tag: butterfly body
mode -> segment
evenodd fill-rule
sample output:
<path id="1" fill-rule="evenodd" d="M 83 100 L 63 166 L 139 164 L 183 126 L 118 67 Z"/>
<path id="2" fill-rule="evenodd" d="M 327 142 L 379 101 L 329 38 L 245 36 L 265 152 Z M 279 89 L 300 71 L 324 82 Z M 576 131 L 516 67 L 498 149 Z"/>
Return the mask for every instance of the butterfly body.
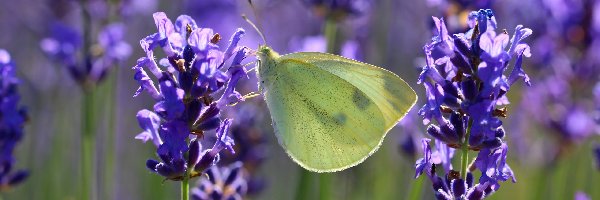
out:
<path id="1" fill-rule="evenodd" d="M 261 46 L 257 52 L 259 88 L 267 104 L 278 141 L 292 159 L 306 169 L 318 172 L 333 172 L 343 170 L 361 163 L 378 149 L 387 133 L 408 111 L 416 101 L 417 95 L 403 80 L 393 73 L 378 67 L 331 54 L 312 52 L 303 52 L 288 54 L 281 56 L 267 46 Z"/>

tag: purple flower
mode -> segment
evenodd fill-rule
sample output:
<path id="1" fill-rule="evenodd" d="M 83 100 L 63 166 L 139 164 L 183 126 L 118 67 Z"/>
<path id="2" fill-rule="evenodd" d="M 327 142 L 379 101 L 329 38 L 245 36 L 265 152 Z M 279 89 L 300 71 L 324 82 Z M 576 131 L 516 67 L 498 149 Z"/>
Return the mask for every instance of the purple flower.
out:
<path id="1" fill-rule="evenodd" d="M 520 79 L 524 79 L 526 84 L 530 86 L 529 79 L 522 67 L 522 58 L 530 56 L 528 45 L 522 40 L 531 34 L 531 30 L 524 28 L 520 25 L 515 28 L 515 32 L 511 40 L 506 32 L 502 33 L 495 33 L 497 23 L 492 10 L 480 10 L 469 15 L 468 24 L 472 28 L 465 33 L 449 35 L 443 19 L 433 18 L 436 25 L 437 36 L 433 37 L 431 42 L 425 45 L 424 50 L 426 57 L 426 63 L 418 79 L 418 83 L 424 85 L 426 92 L 427 102 L 419 112 L 425 124 L 430 124 L 426 132 L 436 140 L 436 153 L 430 155 L 430 163 L 426 163 L 427 158 L 419 161 L 420 165 L 433 163 L 442 165 L 448 175 L 453 175 L 451 161 L 455 148 L 463 150 L 464 155 L 469 150 L 479 151 L 474 167 L 469 167 L 469 172 L 477 168 L 483 173 L 478 182 L 483 187 L 496 191 L 499 187 L 499 182 L 511 179 L 515 181 L 514 175 L 506 163 L 507 146 L 503 141 L 505 134 L 500 117 L 507 117 L 506 109 L 499 107 L 509 103 L 505 95 L 513 84 Z M 459 196 L 467 194 L 467 190 L 459 189 L 458 191 L 436 192 L 438 198 L 444 199 L 465 198 Z M 505 76 L 506 70 L 516 57 L 511 73 Z M 478 193 L 480 197 L 490 195 L 490 191 Z M 464 181 L 454 178 L 458 181 L 460 188 L 464 188 Z M 422 173 L 424 167 L 418 167 L 417 174 Z M 447 182 L 447 188 L 453 187 L 453 183 Z M 465 177 L 465 174 L 458 174 L 457 177 Z M 436 180 L 432 178 L 435 186 Z M 464 169 L 468 166 L 460 166 Z"/>
<path id="2" fill-rule="evenodd" d="M 139 124 L 139 125 L 144 131 L 136 136 L 135 139 L 139 139 L 143 141 L 144 142 L 146 142 L 151 139 L 155 146 L 160 146 L 163 142 L 158 133 L 160 126 L 160 120 L 159 116 L 154 113 L 154 112 L 145 109 L 141 110 L 137 113 L 137 117 Z"/>
<path id="3" fill-rule="evenodd" d="M 185 13 L 189 13 L 193 18 L 198 19 L 199 24 L 203 24 L 207 27 L 211 27 L 216 30 L 231 31 L 235 30 L 238 26 L 238 20 L 240 20 L 239 13 L 241 12 L 237 5 L 245 5 L 238 2 L 234 0 L 220 0 L 218 1 L 186 1 L 183 6 Z"/>
<path id="4" fill-rule="evenodd" d="M 372 1 L 368 0 L 302 0 L 306 5 L 312 7 L 315 11 L 317 15 L 328 18 L 332 17 L 338 19 L 344 18 L 348 15 L 353 16 L 359 16 L 363 14 L 371 7 Z"/>
<path id="5" fill-rule="evenodd" d="M 66 25 L 59 22 L 55 22 L 51 24 L 50 31 L 50 36 L 41 40 L 40 45 L 41 49 L 52 59 L 58 62 L 66 64 L 67 67 L 75 67 L 69 65 L 74 65 L 76 61 L 76 56 L 77 52 L 82 45 L 82 37 L 80 33 L 76 30 Z"/>
<path id="6" fill-rule="evenodd" d="M 122 0 L 119 4 L 119 14 L 125 18 L 129 18 L 140 14 L 145 16 L 153 12 L 153 11 L 157 10 L 158 2 L 157 0 Z"/>
<path id="7" fill-rule="evenodd" d="M 464 180 L 459 177 L 459 172 L 452 170 L 446 170 L 444 178 L 438 176 L 436 172 L 438 163 L 443 165 L 446 164 L 433 154 L 439 154 L 437 155 L 445 154 L 445 157 L 452 159 L 452 153 L 445 151 L 440 151 L 440 149 L 447 148 L 442 142 L 438 143 L 436 140 L 436 147 L 438 151 L 433 153 L 429 144 L 430 139 L 424 138 L 422 140 L 422 146 L 424 154 L 424 157 L 418 160 L 415 166 L 417 171 L 415 177 L 416 178 L 425 172 L 432 183 L 432 187 L 435 193 L 436 199 L 443 200 L 466 199 L 481 199 L 492 194 L 498 188 L 493 188 L 491 184 L 487 182 L 481 182 L 477 184 L 473 184 L 473 174 L 469 172 Z"/>
<path id="8" fill-rule="evenodd" d="M 426 2 L 428 7 L 435 8 L 437 11 L 437 13 L 443 13 L 449 30 L 453 32 L 466 31 L 469 27 L 468 21 L 463 21 L 463 16 L 469 16 L 469 15 L 473 9 L 486 8 L 492 8 L 494 4 L 495 0 L 478 0 L 474 1 L 454 0 L 427 0 Z"/>
<path id="9" fill-rule="evenodd" d="M 246 178 L 246 173 L 242 166 L 242 162 L 237 162 L 227 166 L 220 167 L 214 166 L 206 171 L 207 176 L 200 179 L 196 187 L 193 188 L 191 192 L 192 199 L 197 200 L 205 200 L 226 199 L 241 200 L 246 193 L 248 188 Z"/>
<path id="10" fill-rule="evenodd" d="M 93 77 L 96 81 L 102 78 L 110 67 L 111 67 L 127 60 L 131 54 L 132 49 L 130 45 L 125 41 L 126 27 L 123 23 L 113 23 L 106 26 L 98 35 L 98 43 L 97 45 L 100 56 L 96 57 L 92 64 L 92 68 L 89 73 L 90 77 Z"/>
<path id="11" fill-rule="evenodd" d="M 16 160 L 13 154 L 14 149 L 23 136 L 23 127 L 27 117 L 27 114 L 25 108 L 18 106 L 20 97 L 17 91 L 19 80 L 16 76 L 15 67 L 8 52 L 4 49 L 0 49 L 0 190 L 5 190 L 17 185 L 27 178 L 29 174 L 27 170 L 13 170 Z"/>
<path id="12" fill-rule="evenodd" d="M 414 159 L 417 156 L 418 152 L 422 152 L 418 148 L 420 141 L 418 140 L 422 135 L 422 129 L 418 128 L 420 123 L 421 123 L 416 114 L 418 110 L 413 107 L 402 121 L 399 122 L 398 125 L 403 133 L 401 137 L 398 142 L 399 144 L 399 149 L 401 153 L 408 155 L 410 159 Z"/>
<path id="13" fill-rule="evenodd" d="M 515 180 L 514 174 L 510 168 L 506 163 L 506 158 L 508 150 L 507 145 L 503 143 L 499 148 L 493 149 L 482 149 L 479 153 L 475 162 L 476 167 L 480 169 L 487 169 L 484 171 L 482 171 L 482 175 L 480 179 L 480 183 L 488 182 L 491 185 L 492 189 L 497 190 L 500 186 L 498 181 L 505 181 L 511 179 L 513 183 L 517 181 Z"/>
<path id="14" fill-rule="evenodd" d="M 428 176 L 432 176 L 432 167 L 431 154 L 432 156 L 431 149 L 429 143 L 431 140 L 427 138 L 423 138 L 421 142 L 423 151 L 424 157 L 417 160 L 415 165 L 416 171 L 415 178 L 418 178 L 424 171 Z"/>
<path id="15" fill-rule="evenodd" d="M 575 194 L 574 200 L 591 200 L 591 198 L 585 193 L 581 191 L 577 191 Z"/>
<path id="16" fill-rule="evenodd" d="M 44 39 L 39 43 L 42 50 L 47 56 L 58 64 L 65 66 L 69 71 L 73 79 L 83 86 L 90 83 L 95 84 L 103 80 L 107 72 L 111 67 L 127 60 L 132 52 L 131 48 L 127 42 L 125 42 L 126 26 L 121 23 L 115 23 L 106 25 L 97 35 L 97 43 L 93 44 L 89 44 L 92 48 L 89 49 L 82 58 L 78 58 L 77 54 L 82 48 L 86 48 L 83 43 L 83 36 L 80 31 L 59 22 L 54 22 L 51 26 L 50 36 Z"/>
<path id="17" fill-rule="evenodd" d="M 267 119 L 262 112 L 259 111 L 259 107 L 251 102 L 247 102 L 238 106 L 231 114 L 235 119 L 230 128 L 231 132 L 231 136 L 236 143 L 234 147 L 236 154 L 224 154 L 221 157 L 221 164 L 239 162 L 240 160 L 243 164 L 243 168 L 249 173 L 247 178 L 248 188 L 247 194 L 250 195 L 256 194 L 262 191 L 266 185 L 266 178 L 260 172 L 262 164 L 268 155 L 268 138 L 267 131 L 263 130 L 262 123 Z"/>
<path id="18" fill-rule="evenodd" d="M 290 42 L 290 52 L 321 52 L 326 53 L 327 49 L 327 43 L 325 37 L 321 35 L 315 36 L 309 36 L 302 38 L 296 38 Z M 340 55 L 344 57 L 357 60 L 361 60 L 361 50 L 358 41 L 354 40 L 346 40 L 341 46 Z"/>
<path id="19" fill-rule="evenodd" d="M 596 67 L 600 63 L 597 55 L 600 45 L 598 34 L 598 11 L 600 3 L 584 1 L 522 1 L 504 2 L 511 5 L 510 15 L 515 16 L 506 20 L 517 19 L 522 23 L 527 24 L 540 33 L 534 40 L 532 49 L 524 49 L 518 45 L 511 45 L 511 52 L 517 52 L 524 51 L 523 55 L 533 53 L 537 56 L 529 62 L 529 66 L 538 71 L 530 79 L 536 83 L 533 87 L 524 88 L 522 101 L 516 109 L 523 112 L 514 113 L 521 117 L 519 130 L 511 130 L 513 138 L 520 138 L 516 142 L 527 140 L 528 144 L 516 149 L 524 162 L 547 164 L 551 165 L 571 148 L 592 137 L 597 134 L 600 127 L 595 121 L 598 117 L 597 107 L 593 107 L 592 99 L 589 92 L 600 79 L 600 68 Z M 539 147 L 544 156 L 531 156 L 532 144 L 544 144 Z M 526 37 L 530 32 L 522 30 L 516 33 Z M 539 9 L 521 9 L 535 5 Z M 532 161 L 532 158 L 545 159 Z"/>
<path id="20" fill-rule="evenodd" d="M 144 109 L 138 112 L 138 122 L 144 131 L 135 137 L 143 141 L 152 140 L 157 147 L 157 151 L 160 161 L 151 159 L 146 162 L 148 169 L 172 180 L 181 180 L 184 176 L 196 177 L 219 161 L 219 154 L 224 148 L 234 154 L 234 141 L 229 135 L 229 129 L 232 119 L 220 120 L 220 112 L 229 106 L 245 99 L 234 89 L 240 79 L 246 76 L 246 70 L 241 62 L 249 55 L 249 49 L 236 45 L 245 32 L 241 28 L 233 35 L 226 49 L 221 51 L 218 44 L 219 36 L 210 29 L 197 27 L 195 21 L 186 15 L 179 16 L 174 24 L 164 13 L 160 12 L 153 15 L 158 31 L 142 39 L 139 43 L 147 55 L 139 59 L 133 68 L 136 72 L 134 78 L 140 85 L 134 96 L 138 96 L 142 91 L 146 91 L 156 102 L 152 111 Z M 207 132 L 215 129 L 217 139 L 212 148 L 203 150 L 199 141 Z M 160 60 L 161 68 L 154 59 L 154 51 L 158 47 L 163 50 L 167 57 Z M 146 72 L 148 69 L 156 78 L 158 82 L 158 88 Z"/>
<path id="21" fill-rule="evenodd" d="M 429 144 L 431 140 L 427 138 L 423 138 L 421 141 L 422 148 L 424 155 L 424 157 L 418 160 L 415 165 L 416 170 L 415 179 L 424 172 L 430 177 L 434 174 L 431 175 L 432 165 L 441 165 L 447 173 L 452 171 L 451 160 L 454 155 L 454 149 L 450 148 L 442 142 L 437 140 L 435 142 L 435 151 L 432 150 Z"/>

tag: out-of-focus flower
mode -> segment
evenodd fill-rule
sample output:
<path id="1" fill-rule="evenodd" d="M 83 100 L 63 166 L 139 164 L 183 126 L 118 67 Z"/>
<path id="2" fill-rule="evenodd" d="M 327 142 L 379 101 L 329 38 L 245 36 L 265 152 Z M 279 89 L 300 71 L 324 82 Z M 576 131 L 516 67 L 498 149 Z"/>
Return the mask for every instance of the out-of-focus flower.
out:
<path id="1" fill-rule="evenodd" d="M 467 19 L 472 10 L 491 8 L 494 4 L 495 0 L 435 0 L 427 0 L 427 6 L 437 9 L 438 13 L 443 13 L 443 17 L 447 27 L 450 32 L 462 32 L 468 29 Z M 435 28 L 435 25 L 432 26 Z"/>
<path id="2" fill-rule="evenodd" d="M 223 164 L 239 162 L 240 160 L 243 164 L 243 167 L 247 173 L 247 177 L 246 179 L 248 187 L 247 194 L 252 195 L 259 193 L 263 190 L 267 183 L 265 178 L 261 175 L 257 173 L 268 155 L 268 141 L 267 132 L 262 124 L 265 120 L 258 107 L 250 102 L 246 102 L 233 111 L 232 116 L 236 119 L 231 127 L 231 135 L 236 143 L 234 147 L 236 154 L 224 154 L 221 158 Z"/>
<path id="3" fill-rule="evenodd" d="M 596 121 L 598 117 L 598 111 L 592 106 L 599 104 L 594 104 L 593 87 L 600 79 L 600 61 L 596 55 L 600 45 L 600 38 L 598 34 L 597 18 L 600 14 L 594 11 L 600 10 L 600 3 L 593 1 L 545 1 L 541 0 L 528 2 L 506 2 L 507 5 L 518 3 L 516 9 L 511 10 L 511 14 L 525 21 L 541 33 L 534 41 L 532 50 L 536 57 L 529 66 L 535 66 L 536 71 L 531 77 L 537 84 L 524 90 L 522 100 L 517 109 L 523 111 L 516 113 L 521 120 L 515 120 L 514 137 L 513 142 L 523 162 L 530 164 L 550 164 L 555 162 L 565 151 L 599 133 L 600 127 Z M 528 6 L 522 4 L 532 4 L 539 8 L 535 10 L 519 8 Z M 537 137 L 534 133 L 542 133 L 545 137 Z"/>
<path id="4" fill-rule="evenodd" d="M 306 5 L 312 8 L 315 13 L 319 16 L 326 18 L 332 18 L 337 20 L 341 20 L 349 16 L 359 16 L 363 14 L 367 10 L 371 7 L 372 1 L 370 0 L 302 0 Z"/>
<path id="5" fill-rule="evenodd" d="M 220 36 L 208 28 L 199 28 L 191 17 L 184 15 L 179 16 L 174 25 L 165 13 L 158 12 L 153 15 L 158 31 L 141 40 L 140 44 L 146 53 L 145 57 L 138 59 L 137 65 L 132 68 L 136 71 L 134 78 L 141 85 L 134 96 L 138 95 L 144 90 L 157 102 L 154 106 L 153 111 L 145 110 L 138 111 L 138 121 L 144 131 L 135 137 L 144 141 L 151 140 L 157 147 L 157 153 L 161 161 L 151 159 L 147 161 L 147 167 L 152 171 L 172 180 L 180 180 L 187 175 L 191 177 L 197 176 L 218 162 L 220 152 L 225 149 L 233 153 L 234 140 L 229 136 L 232 119 L 220 120 L 220 112 L 228 106 L 245 100 L 235 89 L 236 84 L 241 78 L 246 77 L 246 70 L 241 63 L 249 54 L 249 48 L 237 46 L 245 31 L 239 28 L 231 38 L 225 50 L 221 52 L 218 45 Z M 203 150 L 199 141 L 204 134 L 216 128 L 216 141 L 211 148 Z M 161 68 L 154 59 L 154 52 L 156 48 L 162 49 L 167 57 L 160 60 Z M 158 81 L 158 90 L 151 78 L 147 75 L 146 71 L 151 72 Z"/>
<path id="6" fill-rule="evenodd" d="M 245 23 L 240 16 L 240 13 L 247 12 L 242 10 L 247 4 L 247 2 L 243 2 L 232 0 L 205 0 L 201 1 L 191 0 L 186 0 L 183 4 L 183 8 L 188 15 L 197 20 L 198 23 L 205 27 L 211 27 L 214 31 L 223 35 L 228 35 L 234 32 L 239 25 Z M 246 40 L 246 45 L 257 45 L 256 43 L 250 42 L 255 40 Z M 255 37 L 252 33 L 244 37 Z"/>
<path id="7" fill-rule="evenodd" d="M 74 79 L 80 84 L 89 83 L 96 83 L 102 80 L 110 67 L 127 59 L 131 53 L 131 47 L 124 41 L 125 27 L 122 23 L 116 23 L 108 25 L 98 34 L 98 43 L 92 46 L 90 54 L 85 56 L 83 60 L 78 60 L 79 51 L 82 46 L 82 36 L 78 31 L 56 21 L 52 26 L 51 36 L 42 40 L 40 44 L 43 51 L 53 60 L 57 63 L 66 67 Z"/>
<path id="8" fill-rule="evenodd" d="M 157 9 L 159 1 L 155 0 L 121 0 L 119 4 L 119 13 L 125 18 L 127 18 L 135 16 L 141 14 L 148 15 L 155 11 Z"/>
<path id="9" fill-rule="evenodd" d="M 575 194 L 574 200 L 591 200 L 591 198 L 585 193 L 581 191 L 577 191 Z"/>
<path id="10" fill-rule="evenodd" d="M 78 31 L 59 22 L 54 22 L 50 28 L 50 37 L 42 39 L 40 45 L 41 49 L 51 58 L 57 62 L 64 63 L 68 68 L 74 67 L 76 60 L 77 51 L 81 48 L 82 42 L 82 37 Z"/>
<path id="11" fill-rule="evenodd" d="M 94 85 L 103 80 L 108 70 L 113 66 L 128 59 L 132 51 L 130 45 L 125 41 L 126 26 L 120 22 L 116 22 L 104 25 L 101 21 L 108 17 L 108 6 L 107 2 L 101 1 L 90 1 L 83 7 L 90 16 L 83 19 L 87 19 L 85 30 L 79 30 L 58 21 L 50 24 L 50 34 L 39 43 L 42 50 L 48 57 L 59 65 L 66 67 L 69 71 L 73 79 L 85 88 L 90 85 Z M 91 32 L 91 27 L 99 24 L 103 24 L 98 30 L 97 34 Z"/>
<path id="12" fill-rule="evenodd" d="M 207 176 L 200 179 L 196 187 L 193 188 L 191 192 L 192 199 L 197 200 L 241 200 L 247 191 L 247 182 L 245 179 L 246 173 L 240 161 L 227 166 L 221 167 L 213 166 L 206 171 Z"/>
<path id="13" fill-rule="evenodd" d="M 405 155 L 409 156 L 410 159 L 414 160 L 418 154 L 421 150 L 418 148 L 419 144 L 418 138 L 421 138 L 423 135 L 423 131 L 419 129 L 420 120 L 418 118 L 416 114 L 418 110 L 414 106 L 403 119 L 398 124 L 402 131 L 402 135 L 399 141 L 399 151 Z"/>
<path id="14" fill-rule="evenodd" d="M 296 38 L 290 42 L 290 48 L 291 52 L 318 52 L 327 53 L 327 42 L 325 37 L 321 35 L 316 36 L 309 36 L 302 38 Z M 342 43 L 341 48 L 340 55 L 347 58 L 358 60 L 362 60 L 362 52 L 360 52 L 358 41 L 353 40 L 349 40 Z"/>
<path id="15" fill-rule="evenodd" d="M 478 183 L 497 191 L 499 187 L 499 183 L 510 179 L 515 182 L 514 174 L 506 163 L 507 145 L 503 140 L 505 133 L 500 117 L 507 117 L 507 109 L 500 107 L 509 103 L 505 95 L 513 84 L 521 78 L 529 86 L 529 78 L 522 68 L 523 57 L 530 57 L 529 48 L 522 40 L 532 34 L 531 30 L 518 24 L 511 39 L 507 32 L 496 33 L 496 20 L 491 10 L 479 10 L 469 14 L 468 23 L 471 29 L 465 33 L 449 35 L 443 19 L 433 18 L 437 28 L 437 34 L 424 48 L 426 59 L 426 63 L 417 82 L 425 86 L 427 102 L 419 112 L 423 119 L 424 124 L 428 124 L 427 133 L 436 140 L 436 147 L 441 156 L 439 163 L 434 162 L 430 164 L 442 164 L 448 173 L 453 171 L 450 162 L 453 152 L 450 148 L 460 149 L 464 156 L 469 150 L 480 151 L 472 167 L 467 167 L 464 162 L 460 169 L 472 171 L 478 168 L 482 173 Z M 514 57 L 515 61 L 511 71 L 505 76 L 505 72 Z M 456 175 L 465 178 L 466 174 L 460 174 Z M 422 164 L 425 158 L 417 162 Z M 417 172 L 422 171 L 418 166 Z"/>
<path id="16" fill-rule="evenodd" d="M 14 149 L 23 136 L 23 127 L 27 118 L 27 114 L 25 108 L 19 106 L 20 95 L 18 94 L 17 87 L 19 83 L 19 80 L 16 76 L 14 63 L 13 63 L 9 54 L 6 50 L 0 48 L 0 191 L 9 189 L 24 181 L 28 177 L 29 172 L 25 170 L 13 170 L 16 160 L 13 155 Z"/>

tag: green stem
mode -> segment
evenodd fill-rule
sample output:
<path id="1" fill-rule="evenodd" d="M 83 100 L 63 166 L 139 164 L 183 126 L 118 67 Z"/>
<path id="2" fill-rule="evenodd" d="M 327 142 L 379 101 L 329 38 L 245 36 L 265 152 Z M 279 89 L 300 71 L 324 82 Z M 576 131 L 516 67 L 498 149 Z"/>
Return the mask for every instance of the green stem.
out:
<path id="1" fill-rule="evenodd" d="M 118 66 L 115 66 L 113 74 L 109 77 L 107 90 L 106 95 L 107 94 L 106 106 L 108 109 L 107 117 L 108 115 L 108 129 L 104 145 L 106 147 L 104 151 L 105 152 L 104 159 L 105 166 L 104 169 L 104 198 L 109 199 L 115 199 L 112 197 L 113 193 L 113 186 L 115 163 L 115 138 L 116 132 L 115 127 L 116 119 L 115 115 L 117 107 L 116 98 L 116 87 L 118 79 Z"/>
<path id="2" fill-rule="evenodd" d="M 473 121 L 472 119 L 469 119 L 468 125 L 465 136 L 461 145 L 461 169 L 460 173 L 462 180 L 466 180 L 467 175 L 467 171 L 469 163 L 468 160 L 469 160 L 468 155 L 469 151 L 468 147 L 469 143 L 468 140 L 470 136 L 472 127 Z"/>
<path id="3" fill-rule="evenodd" d="M 319 194 L 320 200 L 327 200 L 332 199 L 332 196 L 331 191 L 332 193 L 331 186 L 331 182 L 332 174 L 326 173 L 321 173 L 323 174 L 319 174 L 319 190 L 320 190 Z"/>
<path id="4" fill-rule="evenodd" d="M 338 27 L 336 20 L 331 18 L 327 18 L 325 22 L 324 34 L 326 38 L 327 46 L 327 53 L 331 53 L 336 54 L 338 53 L 338 48 L 336 43 L 337 35 L 337 31 Z"/>
<path id="5" fill-rule="evenodd" d="M 81 147 L 82 149 L 81 153 L 82 181 L 82 200 L 91 199 L 95 199 L 95 195 L 93 194 L 95 186 L 93 181 L 97 180 L 93 165 L 95 154 L 95 125 L 94 98 L 95 100 L 94 92 L 94 88 L 93 84 L 88 84 L 86 80 L 82 86 L 84 93 L 82 107 L 83 114 L 82 125 Z M 90 57 L 89 51 L 92 42 L 91 37 L 92 30 L 91 23 L 91 16 L 87 9 L 88 0 L 82 0 L 80 3 L 82 19 L 83 33 L 83 40 L 82 55 L 85 60 L 89 55 Z"/>
<path id="6" fill-rule="evenodd" d="M 423 189 L 422 190 L 424 179 L 422 175 L 420 178 L 419 178 L 414 182 L 413 182 L 411 190 L 410 189 L 408 199 L 411 200 L 417 200 L 421 199 L 421 197 Z"/>
<path id="7" fill-rule="evenodd" d="M 95 180 L 95 176 L 93 164 L 94 160 L 95 138 L 95 124 L 94 101 L 94 93 L 93 89 L 84 91 L 82 106 L 83 115 L 82 124 L 81 148 L 82 148 L 81 154 L 82 178 L 82 199 L 92 199 L 92 190 L 94 187 L 92 181 Z"/>
<path id="8" fill-rule="evenodd" d="M 308 195 L 310 188 L 311 176 L 310 172 L 302 168 L 298 167 L 300 171 L 300 176 L 298 180 L 298 183 L 296 193 L 296 200 L 301 200 L 308 199 Z"/>
<path id="9" fill-rule="evenodd" d="M 184 175 L 183 179 L 181 183 L 181 200 L 188 200 L 189 198 L 189 185 L 190 175 L 193 170 L 194 170 L 192 166 L 188 167 L 184 174 Z M 190 140 L 188 137 L 186 140 L 186 146 L 189 146 L 190 144 Z M 186 152 L 184 156 L 184 157 L 188 158 L 189 156 L 189 152 Z"/>
<path id="10" fill-rule="evenodd" d="M 188 172 L 186 172 L 184 177 L 181 183 L 181 200 L 188 200 L 189 198 L 189 176 Z M 188 169 L 187 171 L 189 171 Z"/>

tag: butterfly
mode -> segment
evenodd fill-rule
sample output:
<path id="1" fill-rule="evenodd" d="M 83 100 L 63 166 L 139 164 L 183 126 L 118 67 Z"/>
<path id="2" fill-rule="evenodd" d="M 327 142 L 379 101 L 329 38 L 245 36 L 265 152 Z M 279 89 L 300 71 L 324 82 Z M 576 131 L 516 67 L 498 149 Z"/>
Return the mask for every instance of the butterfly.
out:
<path id="1" fill-rule="evenodd" d="M 277 139 L 279 143 L 296 163 L 308 170 L 316 172 L 334 172 L 343 170 L 361 163 L 380 147 L 387 133 L 398 121 L 402 119 L 416 102 L 417 96 L 413 89 L 402 79 L 390 71 L 375 66 L 332 54 L 313 52 L 301 52 L 281 55 L 266 45 L 260 45 L 257 51 L 257 74 L 259 87 L 269 110 Z"/>

